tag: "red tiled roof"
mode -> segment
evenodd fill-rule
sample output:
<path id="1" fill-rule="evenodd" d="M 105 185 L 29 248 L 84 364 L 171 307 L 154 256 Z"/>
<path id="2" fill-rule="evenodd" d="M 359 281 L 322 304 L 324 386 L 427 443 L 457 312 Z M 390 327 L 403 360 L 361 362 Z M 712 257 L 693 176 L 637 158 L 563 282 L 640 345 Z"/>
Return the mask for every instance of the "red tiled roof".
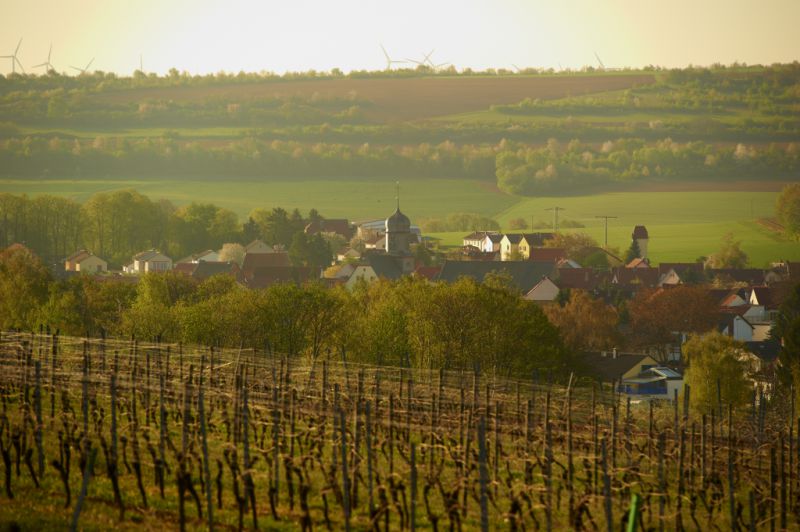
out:
<path id="1" fill-rule="evenodd" d="M 441 270 L 441 266 L 418 266 L 414 272 L 415 275 L 425 278 L 429 280 L 436 278 Z"/>
<path id="2" fill-rule="evenodd" d="M 562 289 L 593 290 L 606 279 L 606 274 L 597 271 L 591 268 L 559 268 L 554 282 Z"/>

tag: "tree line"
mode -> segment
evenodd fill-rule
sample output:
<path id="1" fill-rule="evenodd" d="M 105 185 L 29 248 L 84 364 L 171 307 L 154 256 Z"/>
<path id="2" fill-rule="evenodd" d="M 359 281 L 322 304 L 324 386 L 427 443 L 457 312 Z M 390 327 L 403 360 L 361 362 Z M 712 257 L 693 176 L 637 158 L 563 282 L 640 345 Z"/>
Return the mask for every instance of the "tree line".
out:
<path id="1" fill-rule="evenodd" d="M 245 244 L 259 238 L 271 245 L 282 245 L 297 264 L 320 267 L 329 265 L 332 258 L 332 246 L 343 244 L 323 235 L 305 235 L 304 229 L 307 224 L 323 217 L 313 208 L 306 217 L 296 209 L 290 213 L 282 208 L 266 209 L 255 208 L 243 224 L 231 210 L 208 203 L 192 203 L 179 207 L 166 200 L 154 200 L 133 190 L 97 193 L 81 204 L 71 199 L 48 195 L 29 198 L 0 192 L 0 249 L 15 243 L 24 243 L 52 267 L 80 248 L 86 248 L 118 268 L 129 262 L 134 254 L 154 247 L 176 259 L 208 249 L 218 250 L 226 243 Z"/>

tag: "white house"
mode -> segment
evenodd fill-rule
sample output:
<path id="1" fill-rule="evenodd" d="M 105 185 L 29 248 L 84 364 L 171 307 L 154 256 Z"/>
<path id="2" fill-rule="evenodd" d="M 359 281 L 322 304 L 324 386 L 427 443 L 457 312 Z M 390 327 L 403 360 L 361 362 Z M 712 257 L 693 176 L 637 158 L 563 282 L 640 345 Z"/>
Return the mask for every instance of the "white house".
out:
<path id="1" fill-rule="evenodd" d="M 378 277 L 374 269 L 369 265 L 358 265 L 345 283 L 345 287 L 349 290 L 352 290 L 361 279 L 362 279 L 368 283 L 375 281 Z"/>
<path id="2" fill-rule="evenodd" d="M 753 341 L 754 329 L 753 325 L 743 317 L 737 314 L 722 314 L 718 328 L 721 333 L 738 341 L 749 342 Z"/>
<path id="3" fill-rule="evenodd" d="M 153 272 L 163 272 L 171 270 L 173 266 L 172 259 L 154 249 L 153 249 L 134 255 L 132 263 L 128 264 L 123 269 L 125 273 L 138 274 Z"/>
<path id="4" fill-rule="evenodd" d="M 212 250 L 206 250 L 201 252 L 193 254 L 182 259 L 177 262 L 180 263 L 191 263 L 196 264 L 201 261 L 208 262 L 220 262 L 219 252 Z"/>
<path id="5" fill-rule="evenodd" d="M 65 271 L 71 271 L 89 273 L 99 273 L 107 271 L 107 262 L 84 249 L 76 252 L 65 259 Z"/>

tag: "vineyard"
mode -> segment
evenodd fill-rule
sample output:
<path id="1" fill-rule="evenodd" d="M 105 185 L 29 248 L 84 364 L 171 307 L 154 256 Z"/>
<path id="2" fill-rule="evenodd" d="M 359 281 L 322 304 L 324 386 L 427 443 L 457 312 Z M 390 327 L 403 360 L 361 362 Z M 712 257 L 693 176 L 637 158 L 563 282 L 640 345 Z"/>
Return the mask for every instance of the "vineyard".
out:
<path id="1" fill-rule="evenodd" d="M 670 404 L 636 403 L 609 388 L 573 378 L 559 386 L 540 373 L 506 381 L 474 368 L 462 371 L 428 371 L 356 365 L 343 355 L 315 361 L 289 359 L 269 350 L 232 349 L 4 332 L 0 338 L 0 449 L 3 465 L 0 524 L 28 529 L 169 529 L 434 530 L 494 529 L 531 530 L 797 529 L 800 524 L 800 443 L 797 439 L 794 406 L 754 396 L 752 406 L 737 412 L 725 407 L 698 414 L 688 409 L 688 390 Z"/>

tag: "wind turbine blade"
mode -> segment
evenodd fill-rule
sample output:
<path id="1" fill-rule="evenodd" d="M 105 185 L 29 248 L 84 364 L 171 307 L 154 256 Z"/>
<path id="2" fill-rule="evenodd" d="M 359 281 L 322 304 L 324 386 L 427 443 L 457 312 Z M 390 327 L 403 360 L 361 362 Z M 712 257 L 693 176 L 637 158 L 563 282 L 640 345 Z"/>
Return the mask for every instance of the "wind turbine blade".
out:
<path id="1" fill-rule="evenodd" d="M 38 68 L 44 66 L 48 66 L 48 63 L 43 63 L 41 64 L 35 65 L 31 68 Z"/>
<path id="2" fill-rule="evenodd" d="M 21 38 L 19 41 L 14 53 L 15 57 L 18 52 L 20 48 L 21 44 L 21 43 L 23 39 Z"/>
<path id="3" fill-rule="evenodd" d="M 71 65 L 70 64 L 70 68 L 71 68 L 78 71 L 82 72 L 84 70 L 78 67 L 75 67 Z"/>
<path id="4" fill-rule="evenodd" d="M 52 42 L 50 45 L 48 54 L 47 59 L 48 63 L 50 61 L 52 50 Z"/>
<path id="5" fill-rule="evenodd" d="M 88 71 L 90 67 L 94 60 L 94 58 L 92 58 L 88 64 L 86 66 L 84 70 L 84 71 Z"/>
<path id="6" fill-rule="evenodd" d="M 386 50 L 382 44 L 380 44 L 380 46 L 384 55 L 387 60 L 387 61 L 391 62 L 392 61 Z"/>

